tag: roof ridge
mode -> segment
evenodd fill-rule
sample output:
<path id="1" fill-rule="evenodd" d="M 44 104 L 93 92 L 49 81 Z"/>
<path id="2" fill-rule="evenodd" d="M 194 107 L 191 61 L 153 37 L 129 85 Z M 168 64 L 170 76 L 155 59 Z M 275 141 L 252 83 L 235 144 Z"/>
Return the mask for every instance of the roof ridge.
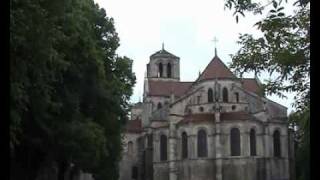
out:
<path id="1" fill-rule="evenodd" d="M 217 56 L 215 56 L 208 64 L 201 74 L 196 80 L 195 82 L 205 79 L 208 79 L 208 77 L 203 77 L 207 74 L 204 73 L 210 72 L 209 69 L 212 65 L 213 68 L 218 67 L 222 67 L 218 65 L 220 64 L 222 64 L 223 68 L 227 71 L 225 72 L 229 75 L 224 74 L 226 75 L 217 74 L 219 75 L 215 74 L 210 75 L 213 76 L 222 76 L 220 77 L 212 77 L 215 78 L 220 78 L 224 76 L 226 77 L 230 77 L 230 76 L 234 78 L 237 78 L 234 74 L 224 62 Z M 217 66 L 214 66 L 213 63 L 216 62 L 216 60 L 218 64 Z M 217 72 L 213 72 L 211 73 L 215 73 Z M 224 72 L 219 72 L 222 73 Z M 210 76 L 209 74 L 208 76 Z"/>
<path id="2" fill-rule="evenodd" d="M 159 55 L 164 54 L 170 55 L 174 57 L 179 58 L 177 56 L 164 49 L 160 49 L 162 50 L 157 51 L 150 56 L 151 57 L 152 57 L 159 54 Z"/>

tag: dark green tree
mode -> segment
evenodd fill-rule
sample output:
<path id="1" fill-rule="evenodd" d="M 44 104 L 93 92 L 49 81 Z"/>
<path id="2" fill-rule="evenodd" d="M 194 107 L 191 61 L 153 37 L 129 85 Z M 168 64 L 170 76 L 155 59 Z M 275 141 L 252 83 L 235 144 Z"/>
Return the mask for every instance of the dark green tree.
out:
<path id="1" fill-rule="evenodd" d="M 132 60 L 126 57 L 118 57 L 115 52 L 120 43 L 114 26 L 113 19 L 106 16 L 106 12 L 91 0 L 64 0 L 52 1 L 10 0 L 10 11 L 10 131 L 11 175 L 12 179 L 35 179 L 44 167 L 58 166 L 58 179 L 64 179 L 65 172 L 73 164 L 73 169 L 80 169 L 92 173 L 97 179 L 118 179 L 118 169 L 117 165 L 120 158 L 121 146 L 121 138 L 120 134 L 129 108 L 128 101 L 132 93 L 132 88 L 135 82 L 135 76 L 132 72 Z"/>
<path id="2" fill-rule="evenodd" d="M 249 72 L 253 72 L 257 75 L 264 72 L 275 78 L 271 78 L 265 82 L 264 87 L 267 94 L 276 94 L 284 98 L 283 92 L 296 92 L 294 105 L 297 111 L 290 115 L 289 121 L 297 130 L 295 131 L 297 144 L 296 156 L 297 172 L 297 179 L 302 180 L 310 179 L 309 166 L 310 153 L 309 149 L 310 141 L 309 137 L 310 119 L 309 113 L 310 105 L 310 4 L 309 0 L 299 0 L 293 3 L 295 10 L 292 14 L 286 15 L 284 11 L 289 2 L 280 0 L 273 0 L 266 4 L 256 3 L 249 0 L 225 0 L 225 7 L 234 10 L 234 15 L 238 23 L 240 15 L 245 17 L 245 13 L 263 14 L 269 7 L 267 15 L 254 25 L 263 35 L 256 38 L 249 34 L 240 34 L 238 43 L 242 46 L 236 54 L 232 56 L 232 62 L 230 67 L 242 76 L 243 73 Z"/>

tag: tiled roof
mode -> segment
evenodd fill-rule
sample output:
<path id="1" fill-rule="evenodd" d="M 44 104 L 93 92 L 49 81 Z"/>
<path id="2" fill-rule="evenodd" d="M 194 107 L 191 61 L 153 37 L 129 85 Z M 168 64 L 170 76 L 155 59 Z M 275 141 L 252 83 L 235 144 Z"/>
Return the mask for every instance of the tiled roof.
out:
<path id="1" fill-rule="evenodd" d="M 239 111 L 237 112 L 231 112 L 225 113 L 221 113 L 220 118 L 222 121 L 227 120 L 247 120 L 253 117 L 249 113 L 245 111 Z"/>
<path id="2" fill-rule="evenodd" d="M 202 122 L 215 121 L 215 117 L 214 113 L 208 114 L 210 113 L 204 113 L 202 114 L 194 114 L 186 115 L 183 120 L 179 122 L 179 124 L 190 123 L 188 122 L 198 123 Z M 254 117 L 247 112 L 243 111 L 238 111 L 240 112 L 235 112 L 221 113 L 220 115 L 220 119 L 221 121 L 234 120 L 246 120 L 251 119 Z"/>
<path id="3" fill-rule="evenodd" d="M 255 81 L 257 80 L 253 78 L 250 78 L 246 79 L 242 79 L 244 89 L 250 92 L 257 93 L 255 94 L 261 95 L 262 91 L 261 93 L 261 89 L 257 81 Z"/>
<path id="4" fill-rule="evenodd" d="M 200 76 L 197 81 L 203 80 L 206 79 L 223 78 L 237 78 L 229 69 L 220 59 L 219 57 L 215 56 L 207 66 Z"/>
<path id="5" fill-rule="evenodd" d="M 197 122 L 215 121 L 215 117 L 213 113 L 203 113 L 201 114 L 194 114 L 186 115 L 183 120 L 179 122 L 179 124 L 182 123 Z"/>
<path id="6" fill-rule="evenodd" d="M 167 51 L 163 49 L 159 51 L 158 51 L 150 56 L 150 57 L 154 57 L 158 56 L 161 57 L 159 56 L 163 57 L 163 56 L 167 57 L 171 57 L 178 58 L 178 57 Z"/>
<path id="7" fill-rule="evenodd" d="M 138 118 L 134 120 L 128 120 L 125 128 L 125 131 L 131 133 L 139 133 L 143 131 L 141 121 L 141 119 L 138 119 Z"/>
<path id="8" fill-rule="evenodd" d="M 180 97 L 189 89 L 192 84 L 192 82 L 182 82 L 164 81 L 158 81 L 150 80 L 148 81 L 149 87 L 149 94 L 147 95 L 154 96 L 170 96 L 172 92 L 175 96 Z"/>

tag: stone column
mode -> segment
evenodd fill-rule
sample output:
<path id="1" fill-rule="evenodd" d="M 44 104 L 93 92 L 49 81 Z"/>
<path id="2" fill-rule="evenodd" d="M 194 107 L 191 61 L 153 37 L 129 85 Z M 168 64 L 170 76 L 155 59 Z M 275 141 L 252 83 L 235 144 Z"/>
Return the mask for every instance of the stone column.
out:
<path id="1" fill-rule="evenodd" d="M 221 135 L 220 118 L 220 114 L 219 110 L 215 112 L 215 125 L 216 129 L 215 136 L 216 140 L 215 141 L 215 145 L 216 151 L 215 149 L 216 155 L 215 154 L 216 161 L 216 180 L 222 180 L 222 151 L 221 140 Z"/>
<path id="2" fill-rule="evenodd" d="M 170 116 L 169 133 L 169 180 L 177 180 L 177 174 L 176 157 L 177 153 L 176 152 L 176 146 L 177 142 L 176 137 L 176 124 L 171 120 L 172 118 L 172 116 Z"/>
<path id="3" fill-rule="evenodd" d="M 163 63 L 163 76 L 162 77 L 166 78 L 167 76 L 167 63 Z"/>
<path id="4" fill-rule="evenodd" d="M 271 179 L 270 175 L 271 177 L 271 164 L 269 159 L 272 157 L 271 150 L 272 149 L 270 145 L 273 144 L 272 140 L 270 136 L 269 128 L 267 124 L 265 124 L 264 127 L 264 156 L 266 160 L 265 162 L 266 180 L 270 180 Z"/>

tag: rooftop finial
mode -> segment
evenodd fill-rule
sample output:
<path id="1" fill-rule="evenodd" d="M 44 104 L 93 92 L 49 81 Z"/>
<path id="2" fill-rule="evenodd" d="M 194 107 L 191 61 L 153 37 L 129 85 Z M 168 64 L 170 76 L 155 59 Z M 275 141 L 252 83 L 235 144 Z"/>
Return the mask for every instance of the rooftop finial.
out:
<path id="1" fill-rule="evenodd" d="M 164 50 L 164 43 L 162 43 L 162 50 Z"/>
<path id="2" fill-rule="evenodd" d="M 215 36 L 214 39 L 212 41 L 214 42 L 215 46 L 215 56 L 217 56 L 217 50 L 216 45 L 218 41 L 218 40 Z"/>

